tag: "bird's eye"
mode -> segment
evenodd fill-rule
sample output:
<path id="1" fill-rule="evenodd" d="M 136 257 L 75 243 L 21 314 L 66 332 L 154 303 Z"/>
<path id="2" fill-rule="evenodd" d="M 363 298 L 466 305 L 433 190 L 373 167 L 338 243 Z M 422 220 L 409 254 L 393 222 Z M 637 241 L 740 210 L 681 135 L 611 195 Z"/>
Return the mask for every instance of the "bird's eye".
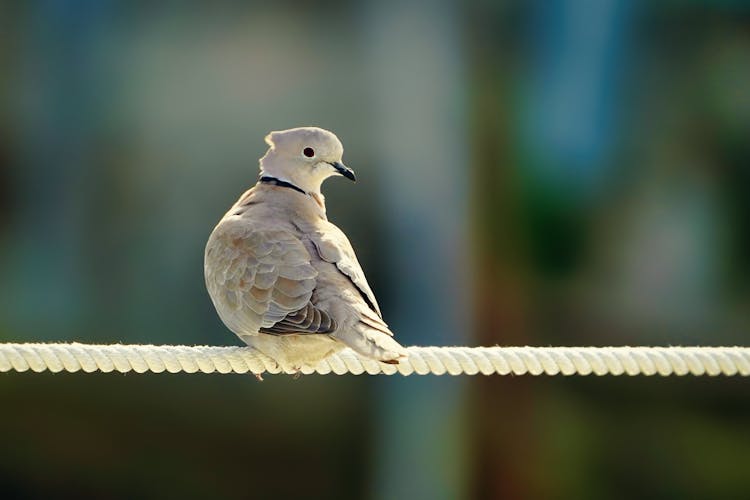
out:
<path id="1" fill-rule="evenodd" d="M 305 147 L 303 151 L 304 156 L 310 158 L 314 157 L 315 153 L 313 149 L 309 147 Z"/>

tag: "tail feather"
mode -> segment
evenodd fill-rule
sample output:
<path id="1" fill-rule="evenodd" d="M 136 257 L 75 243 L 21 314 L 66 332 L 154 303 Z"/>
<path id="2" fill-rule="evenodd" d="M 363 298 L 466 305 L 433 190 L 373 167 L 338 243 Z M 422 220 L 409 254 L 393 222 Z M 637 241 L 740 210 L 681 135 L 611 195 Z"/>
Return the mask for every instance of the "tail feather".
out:
<path id="1" fill-rule="evenodd" d="M 335 332 L 333 336 L 357 352 L 362 355 L 385 363 L 396 364 L 405 359 L 408 355 L 407 350 L 402 346 L 391 336 L 383 332 L 374 329 L 360 322 L 357 326 L 342 332 Z"/>

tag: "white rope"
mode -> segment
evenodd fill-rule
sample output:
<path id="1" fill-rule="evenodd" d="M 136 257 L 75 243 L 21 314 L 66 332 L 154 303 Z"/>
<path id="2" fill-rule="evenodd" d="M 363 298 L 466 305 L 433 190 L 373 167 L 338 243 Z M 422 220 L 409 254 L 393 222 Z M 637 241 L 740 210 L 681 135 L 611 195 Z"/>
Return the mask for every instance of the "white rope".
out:
<path id="1" fill-rule="evenodd" d="M 315 367 L 301 367 L 301 373 L 367 374 L 468 375 L 525 375 L 671 375 L 750 376 L 750 348 L 746 347 L 416 347 L 409 347 L 409 358 L 397 365 L 383 364 L 360 356 L 348 349 L 328 358 Z M 8 343 L 0 345 L 0 372 L 18 371 L 51 372 L 126 372 L 249 373 L 281 373 L 275 361 L 248 347 L 121 345 L 91 345 L 76 343 Z"/>

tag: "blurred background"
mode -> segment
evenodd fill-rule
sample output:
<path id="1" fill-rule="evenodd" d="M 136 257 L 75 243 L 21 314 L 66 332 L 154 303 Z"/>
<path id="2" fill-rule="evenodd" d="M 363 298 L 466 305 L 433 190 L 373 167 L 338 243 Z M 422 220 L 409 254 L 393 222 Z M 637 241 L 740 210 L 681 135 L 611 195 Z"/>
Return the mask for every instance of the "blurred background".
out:
<path id="1" fill-rule="evenodd" d="M 428 345 L 750 345 L 750 7 L 743 1 L 443 1 L 205 2 L 27 1 L 0 0 L 0 341 L 239 345 L 239 341 L 220 323 L 205 292 L 202 265 L 204 244 L 215 222 L 255 179 L 267 131 L 314 124 L 338 133 L 359 183 L 333 179 L 325 185 L 329 217 L 349 235 L 389 323 L 402 343 Z M 750 381 L 741 379 L 548 377 L 467 377 L 269 376 L 260 384 L 252 376 L 25 374 L 0 375 L 0 495 L 4 498 L 520 498 L 749 498 L 750 494 Z"/>

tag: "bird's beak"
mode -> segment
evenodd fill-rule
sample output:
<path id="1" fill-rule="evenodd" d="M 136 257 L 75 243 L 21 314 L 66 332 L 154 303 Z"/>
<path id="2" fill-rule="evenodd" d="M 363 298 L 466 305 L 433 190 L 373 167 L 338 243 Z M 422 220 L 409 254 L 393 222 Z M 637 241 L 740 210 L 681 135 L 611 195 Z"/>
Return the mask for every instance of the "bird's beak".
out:
<path id="1" fill-rule="evenodd" d="M 328 163 L 339 173 L 343 176 L 353 181 L 357 181 L 353 170 L 343 164 L 343 163 L 337 161 Z"/>

